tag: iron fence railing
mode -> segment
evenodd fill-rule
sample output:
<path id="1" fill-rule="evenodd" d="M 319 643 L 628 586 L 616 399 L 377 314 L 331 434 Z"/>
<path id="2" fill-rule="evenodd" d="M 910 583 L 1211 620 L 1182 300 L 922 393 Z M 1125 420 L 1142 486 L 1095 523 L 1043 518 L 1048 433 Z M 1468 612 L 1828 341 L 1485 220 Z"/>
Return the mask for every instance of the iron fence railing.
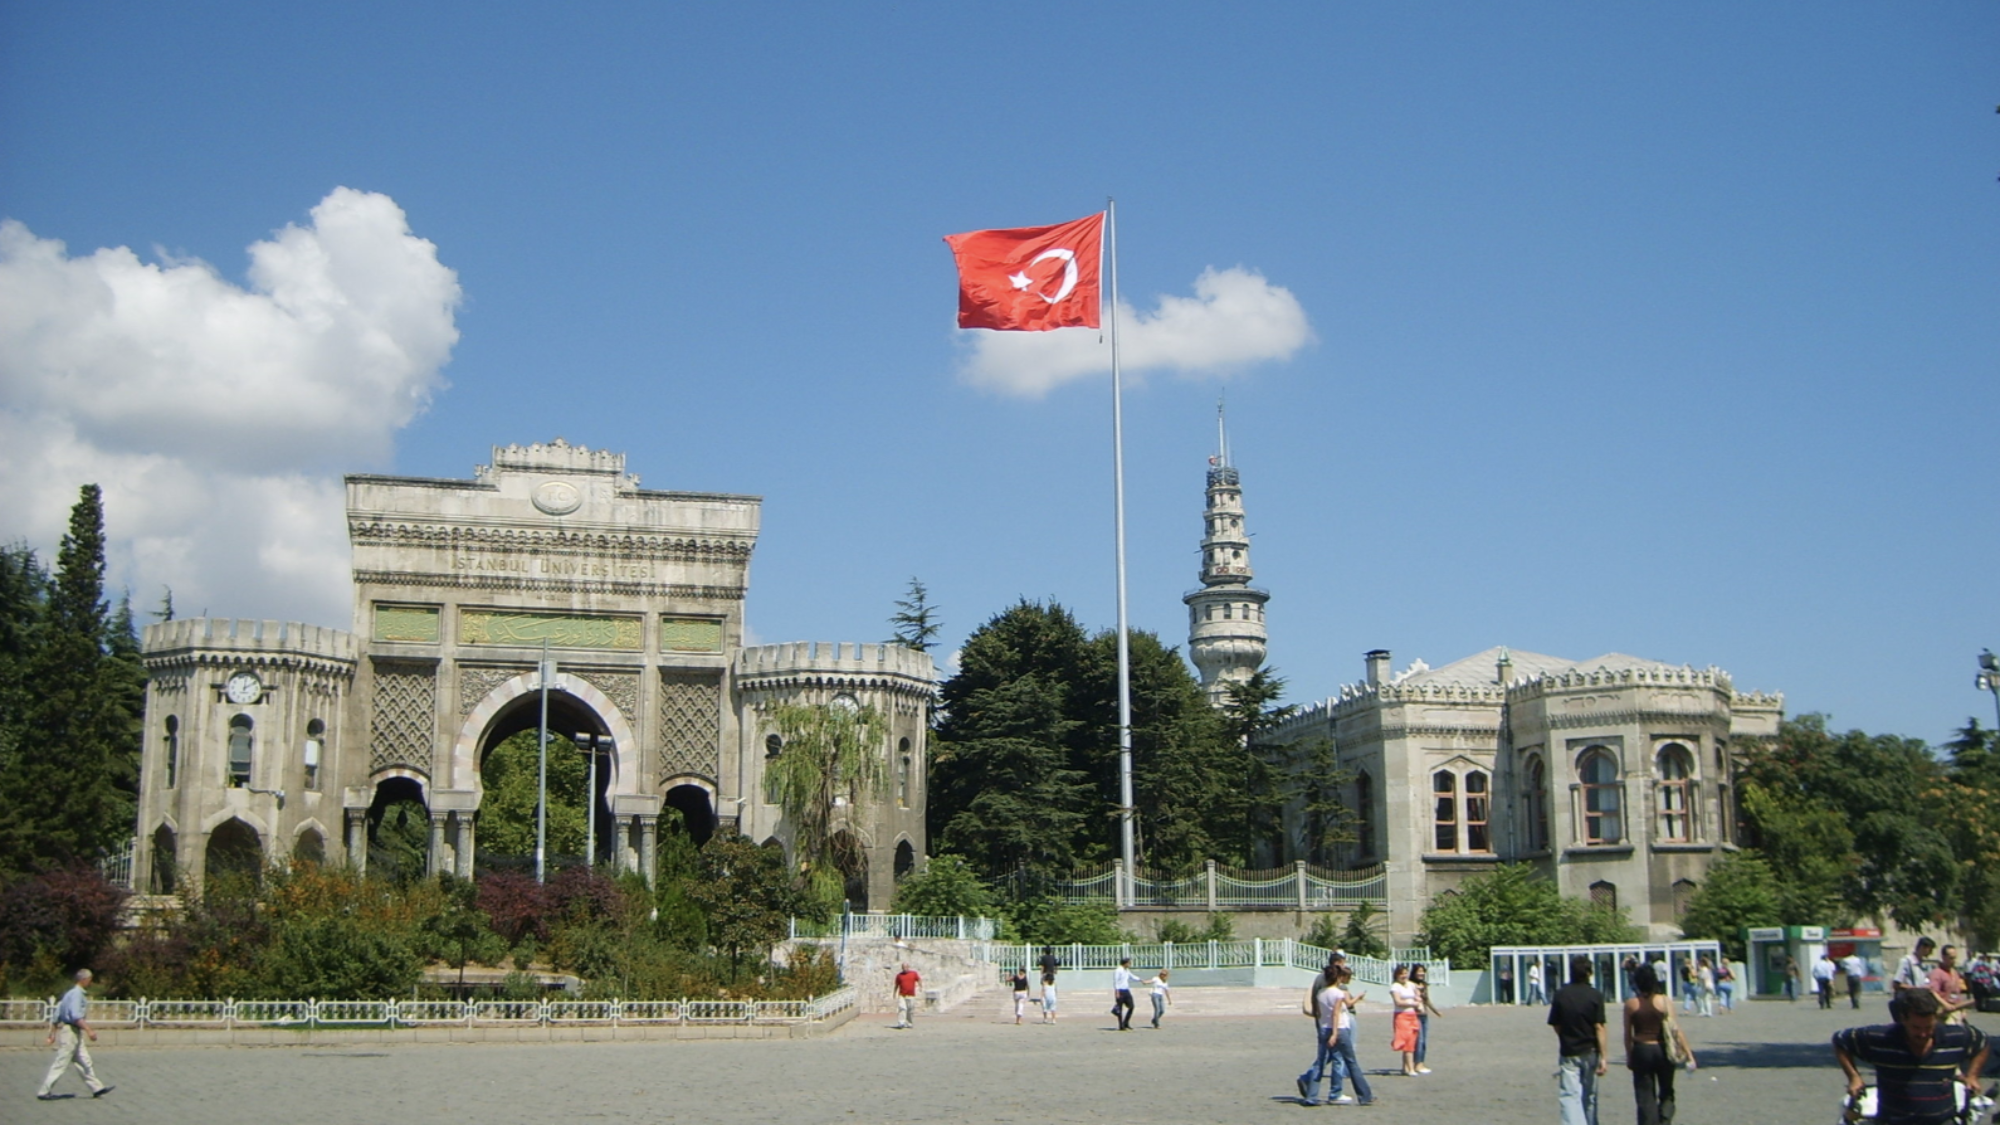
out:
<path id="1" fill-rule="evenodd" d="M 825 939 L 845 936 L 849 938 L 991 940 L 996 934 L 996 925 L 992 919 L 959 916 L 931 917 L 903 914 L 853 913 L 822 924 L 793 918 L 789 936 L 794 939 Z"/>
<path id="2" fill-rule="evenodd" d="M 1300 862 L 1284 868 L 1254 870 L 1230 868 L 1211 862 L 1193 873 L 1156 872 L 1137 865 L 1129 873 L 1116 860 L 1108 867 L 1080 871 L 1046 884 L 1049 891 L 1066 902 L 1109 902 L 1125 908 L 1156 909 L 1284 909 L 1305 911 L 1355 908 L 1364 904 L 1385 908 L 1388 898 L 1386 867 L 1381 865 L 1355 870 L 1335 871 Z"/>
<path id="3" fill-rule="evenodd" d="M 1206 941 L 1183 943 L 1127 943 L 1111 945 L 1059 945 L 1047 947 L 1023 944 L 983 943 L 976 955 L 1005 969 L 1034 969 L 1039 963 L 1045 947 L 1053 954 L 1063 969 L 1108 970 L 1129 958 L 1135 967 L 1147 970 L 1218 969 L 1253 967 L 1285 967 L 1317 971 L 1325 965 L 1332 951 L 1294 939 L 1254 939 L 1246 941 Z M 1347 962 L 1359 981 L 1387 985 L 1397 965 L 1424 965 L 1429 983 L 1439 987 L 1449 987 L 1451 962 L 1432 958 L 1427 948 L 1393 950 L 1394 960 L 1350 955 Z"/>
<path id="4" fill-rule="evenodd" d="M 631 1001 L 609 1000 L 414 1000 L 392 1001 L 311 1000 L 181 1000 L 91 1001 L 90 1009 L 93 1025 L 160 1028 L 293 1027 L 375 1025 L 391 1027 L 446 1026 L 528 1026 L 725 1024 L 801 1024 L 822 1022 L 856 1006 L 858 998 L 853 987 L 846 987 L 810 1000 L 761 1001 L 681 1000 Z M 42 1027 L 52 1022 L 57 999 L 0 999 L 0 1027 Z"/>

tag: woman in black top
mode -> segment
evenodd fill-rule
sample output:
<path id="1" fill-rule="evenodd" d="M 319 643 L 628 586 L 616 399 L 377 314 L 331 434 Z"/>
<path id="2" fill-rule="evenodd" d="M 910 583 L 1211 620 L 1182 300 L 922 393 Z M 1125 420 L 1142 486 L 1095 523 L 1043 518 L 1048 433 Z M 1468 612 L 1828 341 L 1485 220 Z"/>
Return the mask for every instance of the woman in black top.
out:
<path id="1" fill-rule="evenodd" d="M 1639 1125 L 1671 1125 L 1675 1108 L 1673 1085 L 1675 1066 L 1668 1058 L 1664 1046 L 1667 1035 L 1674 1035 L 1691 1068 L 1694 1059 L 1678 1026 L 1672 1019 L 1672 1003 L 1661 995 L 1661 983 L 1651 966 L 1639 965 L 1631 973 L 1637 994 L 1625 1002 L 1623 1009 L 1626 1064 L 1632 1074 Z"/>

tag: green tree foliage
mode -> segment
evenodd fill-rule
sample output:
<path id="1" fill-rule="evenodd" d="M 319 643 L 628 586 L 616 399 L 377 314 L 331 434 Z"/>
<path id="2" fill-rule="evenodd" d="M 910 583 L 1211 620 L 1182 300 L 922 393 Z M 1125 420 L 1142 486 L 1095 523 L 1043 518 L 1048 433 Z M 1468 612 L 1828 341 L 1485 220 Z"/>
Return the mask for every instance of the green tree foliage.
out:
<path id="1" fill-rule="evenodd" d="M 1742 931 L 1746 928 L 1785 924 L 1778 877 L 1767 862 L 1753 850 L 1729 855 L 1714 865 L 1692 897 L 1680 926 L 1687 939 L 1713 939 L 1721 942 L 1729 958 L 1741 960 L 1746 954 Z"/>
<path id="2" fill-rule="evenodd" d="M 1131 936 L 1120 929 L 1117 911 L 1107 902 L 1066 903 L 1054 898 L 1033 898 L 1014 903 L 1008 920 L 1022 941 L 1038 945 L 1059 945 L 1075 943 L 1090 945 L 1115 944 L 1131 940 Z"/>
<path id="3" fill-rule="evenodd" d="M 1351 954 L 1386 959 L 1391 955 L 1391 948 L 1383 935 L 1387 920 L 1386 914 L 1371 903 L 1363 902 L 1349 913 L 1332 946 Z"/>
<path id="4" fill-rule="evenodd" d="M 895 631 L 890 642 L 928 653 L 934 646 L 942 627 L 936 607 L 929 602 L 927 587 L 919 579 L 912 577 L 905 597 L 896 601 L 897 612 L 889 619 Z"/>
<path id="5" fill-rule="evenodd" d="M 1580 944 L 1637 940 L 1639 933 L 1622 910 L 1562 895 L 1553 882 L 1537 876 L 1530 867 L 1520 864 L 1503 864 L 1491 871 L 1470 877 L 1455 890 L 1437 898 L 1423 913 L 1421 939 L 1436 955 L 1462 965 L 1484 965 L 1492 946 Z"/>
<path id="6" fill-rule="evenodd" d="M 960 652 L 960 671 L 945 683 L 930 773 L 931 834 L 941 847 L 962 855 L 989 881 L 1007 880 L 1026 896 L 1080 864 L 1105 862 L 1117 853 L 1119 785 L 1115 632 L 1106 631 L 1092 637 L 1064 607 L 1022 601 L 979 627 Z M 1130 642 L 1135 799 L 1144 863 L 1157 868 L 1186 871 L 1209 857 L 1240 865 L 1248 857 L 1254 762 L 1222 717 L 1210 706 L 1179 654 L 1150 633 L 1134 632 Z"/>
<path id="7" fill-rule="evenodd" d="M 19 718 L 0 764 L 0 869 L 18 873 L 81 861 L 94 862 L 124 842 L 133 832 L 133 789 L 138 751 L 136 707 L 144 679 L 134 661 L 114 659 L 113 645 L 132 648 L 129 613 L 117 637 L 104 595 L 104 531 L 100 490 L 94 485 L 83 486 L 58 554 L 56 572 L 37 614 L 17 600 L 35 589 L 32 561 L 15 552 L 0 573 L 0 607 L 15 618 L 0 630 L 0 646 L 27 644 L 15 658 L 20 673 L 11 688 Z"/>
<path id="8" fill-rule="evenodd" d="M 479 813 L 477 845 L 482 854 L 498 857 L 529 857 L 535 853 L 539 783 L 539 731 L 530 728 L 504 740 L 489 751 L 481 771 L 485 793 Z M 548 814 L 547 843 L 549 855 L 574 856 L 584 853 L 587 830 L 588 757 L 564 736 L 552 732 L 548 740 Z"/>
<path id="9" fill-rule="evenodd" d="M 791 830 L 793 854 L 824 901 L 838 905 L 842 880 L 836 873 L 857 871 L 861 856 L 842 852 L 835 843 L 834 817 L 841 804 L 853 807 L 879 795 L 887 775 L 887 722 L 875 709 L 849 702 L 822 704 L 781 704 L 773 709 L 769 721 L 782 741 L 779 756 L 766 764 L 766 781 Z"/>
<path id="10" fill-rule="evenodd" d="M 1808 714 L 1786 722 L 1774 744 L 1744 754 L 1741 773 L 1746 825 L 1782 882 L 1823 878 L 1828 860 L 1839 863 L 1838 897 L 1851 917 L 1891 918 L 1906 928 L 1918 928 L 1953 917 L 1961 903 L 1961 867 L 1934 797 L 1944 769 L 1921 740 L 1859 732 L 1831 733 L 1823 715 Z M 1819 853 L 1816 859 L 1787 854 L 1801 848 L 1839 844 L 1839 829 L 1818 811 L 1830 811 L 1852 838 L 1848 848 Z"/>
<path id="11" fill-rule="evenodd" d="M 2000 732 L 1985 729 L 1973 718 L 1945 746 L 1951 758 L 1942 778 L 1933 783 L 1927 795 L 1940 812 L 1937 822 L 1946 827 L 1960 868 L 1959 925 L 1980 949 L 2000 946 L 2000 760 Z"/>
<path id="12" fill-rule="evenodd" d="M 998 917 L 998 900 L 993 890 L 984 883 L 969 863 L 961 856 L 946 854 L 931 857 L 924 871 L 907 876 L 897 887 L 892 912 L 933 917 Z"/>
<path id="13" fill-rule="evenodd" d="M 696 878 L 687 888 L 687 894 L 706 915 L 709 941 L 729 959 L 733 981 L 745 954 L 763 955 L 789 932 L 789 921 L 805 904 L 794 875 L 787 869 L 782 848 L 758 846 L 745 837 L 716 835 L 701 849 Z"/>

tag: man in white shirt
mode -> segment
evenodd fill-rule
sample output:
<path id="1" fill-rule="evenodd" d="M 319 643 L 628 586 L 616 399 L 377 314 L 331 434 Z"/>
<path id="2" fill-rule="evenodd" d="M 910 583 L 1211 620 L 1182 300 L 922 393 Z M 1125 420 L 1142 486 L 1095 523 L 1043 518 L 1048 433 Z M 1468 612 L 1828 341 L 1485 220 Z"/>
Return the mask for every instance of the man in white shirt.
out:
<path id="1" fill-rule="evenodd" d="M 1829 952 L 1823 951 L 1812 967 L 1812 975 L 1819 1008 L 1826 1011 L 1832 1007 L 1834 979 L 1838 971 L 1838 967 Z"/>
<path id="2" fill-rule="evenodd" d="M 1131 1031 L 1130 1022 L 1134 1008 L 1132 989 L 1138 978 L 1130 969 L 1131 962 L 1129 958 L 1123 958 L 1113 973 L 1114 1004 L 1111 1010 L 1118 1021 L 1118 1031 Z"/>
<path id="3" fill-rule="evenodd" d="M 1841 960 L 1841 967 L 1847 979 L 1847 987 L 1852 1009 L 1860 1008 L 1860 996 L 1863 980 L 1867 972 L 1866 963 L 1857 953 L 1851 953 Z"/>

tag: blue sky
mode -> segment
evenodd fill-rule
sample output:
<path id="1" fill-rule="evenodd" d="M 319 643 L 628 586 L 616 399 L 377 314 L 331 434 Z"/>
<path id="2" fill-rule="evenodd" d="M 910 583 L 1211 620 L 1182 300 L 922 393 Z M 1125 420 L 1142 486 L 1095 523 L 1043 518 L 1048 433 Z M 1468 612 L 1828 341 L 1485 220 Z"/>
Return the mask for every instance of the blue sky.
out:
<path id="1" fill-rule="evenodd" d="M 1122 295 L 1144 317 L 1169 298 L 1203 313 L 1160 337 L 1204 361 L 1127 373 L 1132 620 L 1181 642 L 1217 395 L 1226 392 L 1278 668 L 1305 702 L 1359 677 L 1366 648 L 1439 664 L 1496 644 L 1578 658 L 1613 650 L 1730 670 L 1741 688 L 1785 691 L 1790 711 L 1935 740 L 1993 706 L 1971 684 L 1978 648 L 1999 643 L 1994 443 L 1999 9 L 1990 4 L 1376 5 L 392 5 L 334 5 L 0 5 L 0 297 L 0 533 L 51 548 L 82 480 L 106 481 L 118 577 L 146 602 L 171 582 L 182 612 L 345 621 L 337 474 L 351 470 L 466 477 L 495 444 L 553 439 L 623 450 L 648 487 L 757 493 L 767 498 L 748 615 L 758 639 L 878 639 L 908 577 L 929 583 L 952 642 L 1020 596 L 1060 599 L 1098 626 L 1113 621 L 1107 382 L 1046 379 L 957 332 L 948 232 L 1070 220 L 1118 199 Z M 1241 303 L 1196 295 L 1209 270 L 1240 281 Z M 1278 332 L 1257 314 L 1289 308 L 1309 327 Z"/>

